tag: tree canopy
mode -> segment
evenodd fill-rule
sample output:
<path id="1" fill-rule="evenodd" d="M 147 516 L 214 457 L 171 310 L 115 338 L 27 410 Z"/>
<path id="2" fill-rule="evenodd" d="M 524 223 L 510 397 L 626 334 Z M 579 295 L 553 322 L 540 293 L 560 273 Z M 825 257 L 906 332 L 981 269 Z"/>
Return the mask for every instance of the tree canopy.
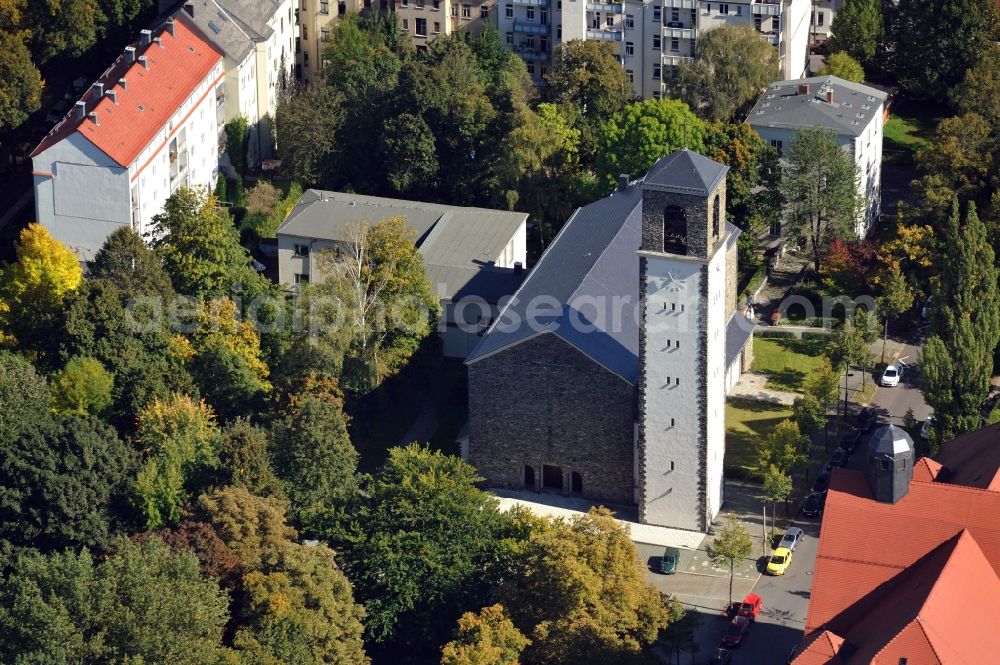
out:
<path id="1" fill-rule="evenodd" d="M 844 0 L 832 22 L 828 49 L 831 54 L 843 53 L 862 66 L 869 67 L 873 65 L 883 46 L 884 32 L 883 6 L 880 0 Z M 830 71 L 835 75 L 845 78 L 840 74 Z"/>
<path id="2" fill-rule="evenodd" d="M 861 64 L 845 51 L 837 51 L 828 56 L 825 66 L 819 72 L 820 75 L 832 75 L 851 82 L 862 83 L 865 77 L 865 73 Z"/>

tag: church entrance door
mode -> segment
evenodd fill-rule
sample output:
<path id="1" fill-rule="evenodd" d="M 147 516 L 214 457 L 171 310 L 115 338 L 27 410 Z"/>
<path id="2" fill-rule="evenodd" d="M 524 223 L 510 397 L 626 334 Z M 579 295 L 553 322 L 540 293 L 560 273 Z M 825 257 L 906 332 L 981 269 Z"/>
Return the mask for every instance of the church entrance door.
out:
<path id="1" fill-rule="evenodd" d="M 535 471 L 533 467 L 529 465 L 525 465 L 524 470 L 524 480 L 523 487 L 529 489 L 535 489 Z"/>
<path id="2" fill-rule="evenodd" d="M 551 465 L 543 465 L 543 488 L 548 489 L 563 490 L 563 475 L 560 467 Z"/>

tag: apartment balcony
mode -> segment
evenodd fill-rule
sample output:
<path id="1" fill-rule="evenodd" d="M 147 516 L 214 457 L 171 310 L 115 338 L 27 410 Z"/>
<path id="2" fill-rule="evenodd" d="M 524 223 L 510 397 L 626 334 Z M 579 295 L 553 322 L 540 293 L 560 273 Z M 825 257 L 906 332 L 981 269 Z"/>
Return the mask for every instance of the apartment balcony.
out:
<path id="1" fill-rule="evenodd" d="M 667 8 L 690 9 L 697 9 L 697 0 L 663 0 L 663 7 Z"/>
<path id="2" fill-rule="evenodd" d="M 687 40 L 696 38 L 696 32 L 694 29 L 686 28 L 675 28 L 667 27 L 662 29 L 662 34 L 664 38 L 674 38 Z"/>
<path id="3" fill-rule="evenodd" d="M 513 5 L 549 7 L 550 3 L 550 0 L 511 0 Z"/>
<path id="4" fill-rule="evenodd" d="M 543 52 L 536 49 L 521 47 L 516 47 L 512 50 L 526 61 L 535 62 L 544 62 L 549 60 L 550 52 Z"/>
<path id="5" fill-rule="evenodd" d="M 753 3 L 751 6 L 752 15 L 767 16 L 778 16 L 781 12 L 781 4 L 757 3 Z"/>
<path id="6" fill-rule="evenodd" d="M 586 7 L 587 11 L 610 13 L 621 14 L 623 11 L 623 5 L 620 3 L 600 3 L 588 2 Z"/>
<path id="7" fill-rule="evenodd" d="M 623 41 L 623 34 L 622 29 L 619 25 L 614 27 L 598 28 L 599 29 L 591 28 L 588 29 L 586 35 L 588 39 L 614 41 Z"/>
<path id="8" fill-rule="evenodd" d="M 662 57 L 662 66 L 675 67 L 685 63 L 693 61 L 694 58 L 689 56 L 671 56 L 667 55 Z"/>
<path id="9" fill-rule="evenodd" d="M 777 46 L 780 41 L 780 37 L 778 33 L 762 33 L 761 38 L 768 43 L 772 45 Z"/>
<path id="10" fill-rule="evenodd" d="M 528 34 L 547 35 L 550 31 L 550 25 L 516 20 L 513 23 L 513 31 L 516 33 Z"/>

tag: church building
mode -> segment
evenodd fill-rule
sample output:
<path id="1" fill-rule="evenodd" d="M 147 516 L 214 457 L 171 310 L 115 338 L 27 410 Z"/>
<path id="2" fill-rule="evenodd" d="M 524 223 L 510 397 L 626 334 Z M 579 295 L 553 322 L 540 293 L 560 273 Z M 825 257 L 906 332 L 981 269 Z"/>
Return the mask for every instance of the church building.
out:
<path id="1" fill-rule="evenodd" d="M 661 159 L 638 181 L 623 175 L 614 193 L 575 212 L 467 359 L 469 382 L 468 459 L 493 487 L 561 492 L 613 504 L 637 504 L 641 522 L 705 532 L 722 507 L 725 442 L 725 396 L 751 362 L 753 323 L 736 311 L 737 243 L 740 230 L 725 220 L 727 167 L 686 149 Z"/>

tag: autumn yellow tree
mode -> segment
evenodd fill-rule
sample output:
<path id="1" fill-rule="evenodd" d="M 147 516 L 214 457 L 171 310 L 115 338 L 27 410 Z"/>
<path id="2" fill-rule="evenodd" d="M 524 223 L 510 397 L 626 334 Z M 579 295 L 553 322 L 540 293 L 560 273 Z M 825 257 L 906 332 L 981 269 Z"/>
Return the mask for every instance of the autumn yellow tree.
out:
<path id="1" fill-rule="evenodd" d="M 442 649 L 441 665 L 519 665 L 521 653 L 530 642 L 513 624 L 503 606 L 498 604 L 483 608 L 479 613 L 466 612 L 459 620 L 454 640 L 446 644 Z"/>
<path id="2" fill-rule="evenodd" d="M 25 335 L 37 330 L 56 313 L 61 306 L 65 296 L 79 287 L 82 282 L 82 270 L 77 256 L 67 247 L 53 238 L 45 227 L 39 224 L 31 224 L 22 230 L 15 244 L 16 262 L 0 275 L 0 299 L 5 304 L 0 309 L 0 328 L 20 340 Z"/>

